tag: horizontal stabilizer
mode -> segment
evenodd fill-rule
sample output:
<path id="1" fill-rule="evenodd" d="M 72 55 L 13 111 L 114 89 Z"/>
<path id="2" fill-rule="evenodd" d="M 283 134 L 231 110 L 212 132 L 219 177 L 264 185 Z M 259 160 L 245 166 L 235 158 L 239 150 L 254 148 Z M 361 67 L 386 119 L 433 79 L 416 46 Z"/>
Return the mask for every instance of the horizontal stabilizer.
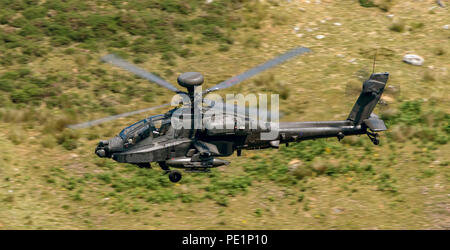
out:
<path id="1" fill-rule="evenodd" d="M 379 132 L 387 130 L 387 128 L 383 120 L 379 119 L 377 115 L 373 114 L 371 114 L 370 118 L 363 121 L 366 126 L 371 130 L 374 132 Z"/>

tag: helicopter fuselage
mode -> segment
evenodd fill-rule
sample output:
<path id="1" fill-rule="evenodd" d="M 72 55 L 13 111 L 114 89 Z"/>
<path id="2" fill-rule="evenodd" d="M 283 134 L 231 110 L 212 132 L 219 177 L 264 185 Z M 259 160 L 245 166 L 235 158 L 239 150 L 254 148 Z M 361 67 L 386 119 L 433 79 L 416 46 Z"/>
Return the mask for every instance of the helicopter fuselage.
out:
<path id="1" fill-rule="evenodd" d="M 242 114 L 237 114 L 237 108 L 231 112 L 223 108 L 217 108 L 219 117 L 207 112 L 215 109 L 213 105 L 205 108 L 199 113 L 194 110 L 198 105 L 191 105 L 174 109 L 163 115 L 152 116 L 136 123 L 124 129 L 115 137 L 107 141 L 101 141 L 95 151 L 98 156 L 111 158 L 118 162 L 135 164 L 139 166 L 148 166 L 152 162 L 158 162 L 163 169 L 169 172 L 169 167 L 182 168 L 188 171 L 207 171 L 211 168 L 229 164 L 229 162 L 218 158 L 232 155 L 236 150 L 239 157 L 242 150 L 248 150 L 270 148 L 278 148 L 280 144 L 285 144 L 312 139 L 334 137 L 340 140 L 346 136 L 353 135 L 367 134 L 374 144 L 378 145 L 379 141 L 376 132 L 387 130 L 384 122 L 372 113 L 381 96 L 388 78 L 388 73 L 376 73 L 363 83 L 362 91 L 347 119 L 338 121 L 292 122 L 287 123 L 269 122 L 263 122 L 250 118 L 246 112 Z M 176 182 L 181 179 L 181 173 L 171 171 L 170 180 Z M 197 114 L 201 114 L 201 127 L 194 126 Z M 275 131 L 275 135 L 268 138 L 263 135 Z M 192 87 L 189 91 L 191 99 L 193 99 Z M 183 113 L 183 117 L 174 115 L 178 113 Z M 178 126 L 181 122 L 184 126 Z M 184 123 L 179 120 L 188 121 Z"/>
<path id="2" fill-rule="evenodd" d="M 264 128 L 259 127 L 252 129 L 250 125 L 250 119 L 246 118 L 245 126 L 240 128 L 236 127 L 220 129 L 210 129 L 206 128 L 197 130 L 185 129 L 175 129 L 170 125 L 166 128 L 155 128 L 150 124 L 143 126 L 127 137 L 117 136 L 110 140 L 101 142 L 96 150 L 98 156 L 100 150 L 105 150 L 109 153 L 102 156 L 110 157 L 116 161 L 125 163 L 140 164 L 156 162 L 166 166 L 181 168 L 210 168 L 228 164 L 228 162 L 215 158 L 230 156 L 237 150 L 239 155 L 242 150 L 250 150 L 272 148 L 278 148 L 280 144 L 287 144 L 293 142 L 299 142 L 311 139 L 333 137 L 340 139 L 348 135 L 366 134 L 368 128 L 367 124 L 355 125 L 351 120 L 316 122 L 279 122 L 277 128 L 277 137 L 270 140 L 261 139 L 263 133 L 267 133 L 270 129 L 271 122 Z M 165 114 L 166 119 L 170 119 L 170 114 Z M 147 136 L 142 138 L 142 133 Z M 373 116 L 372 120 L 378 119 Z"/>

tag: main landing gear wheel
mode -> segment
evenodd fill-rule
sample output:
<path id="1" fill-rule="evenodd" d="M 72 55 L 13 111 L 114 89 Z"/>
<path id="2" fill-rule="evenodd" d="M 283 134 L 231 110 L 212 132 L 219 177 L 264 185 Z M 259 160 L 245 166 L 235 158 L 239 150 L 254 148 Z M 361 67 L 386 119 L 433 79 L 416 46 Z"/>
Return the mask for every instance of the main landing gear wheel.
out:
<path id="1" fill-rule="evenodd" d="M 170 181 L 175 183 L 181 180 L 182 176 L 182 174 L 178 171 L 174 170 L 169 172 L 169 177 Z"/>

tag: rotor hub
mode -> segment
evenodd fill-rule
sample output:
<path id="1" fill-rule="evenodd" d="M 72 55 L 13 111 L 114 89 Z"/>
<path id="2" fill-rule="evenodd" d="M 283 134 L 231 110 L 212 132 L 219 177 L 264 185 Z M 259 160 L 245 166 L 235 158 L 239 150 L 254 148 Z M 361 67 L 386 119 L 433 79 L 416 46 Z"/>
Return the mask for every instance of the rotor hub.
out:
<path id="1" fill-rule="evenodd" d="M 202 74 L 198 72 L 188 72 L 180 74 L 177 80 L 179 85 L 186 88 L 193 88 L 200 85 L 204 82 L 204 78 Z"/>

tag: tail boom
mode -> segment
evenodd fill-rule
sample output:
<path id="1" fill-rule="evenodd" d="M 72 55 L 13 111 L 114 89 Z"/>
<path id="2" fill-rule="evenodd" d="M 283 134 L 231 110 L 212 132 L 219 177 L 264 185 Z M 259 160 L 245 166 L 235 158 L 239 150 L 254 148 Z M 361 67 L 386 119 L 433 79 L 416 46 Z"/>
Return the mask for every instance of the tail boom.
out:
<path id="1" fill-rule="evenodd" d="M 270 142 L 271 147 L 278 147 L 278 143 L 286 143 L 312 139 L 323 138 L 336 137 L 340 140 L 348 135 L 354 135 L 367 134 L 376 146 L 379 142 L 377 132 L 385 131 L 387 129 L 383 120 L 379 119 L 376 115 L 372 113 L 376 105 L 380 99 L 386 85 L 390 73 L 375 73 L 371 75 L 369 79 L 364 82 L 361 93 L 347 119 L 342 121 L 301 122 L 279 123 L 279 136 L 277 140 Z"/>
<path id="2" fill-rule="evenodd" d="M 336 137 L 341 140 L 345 136 L 350 135 L 354 135 L 365 134 L 367 129 L 362 125 L 354 125 L 351 121 L 345 120 L 343 121 L 313 122 L 302 122 L 284 123 L 280 123 L 279 133 L 280 135 L 280 142 L 283 143 L 299 141 L 319 138 L 323 138 Z"/>

